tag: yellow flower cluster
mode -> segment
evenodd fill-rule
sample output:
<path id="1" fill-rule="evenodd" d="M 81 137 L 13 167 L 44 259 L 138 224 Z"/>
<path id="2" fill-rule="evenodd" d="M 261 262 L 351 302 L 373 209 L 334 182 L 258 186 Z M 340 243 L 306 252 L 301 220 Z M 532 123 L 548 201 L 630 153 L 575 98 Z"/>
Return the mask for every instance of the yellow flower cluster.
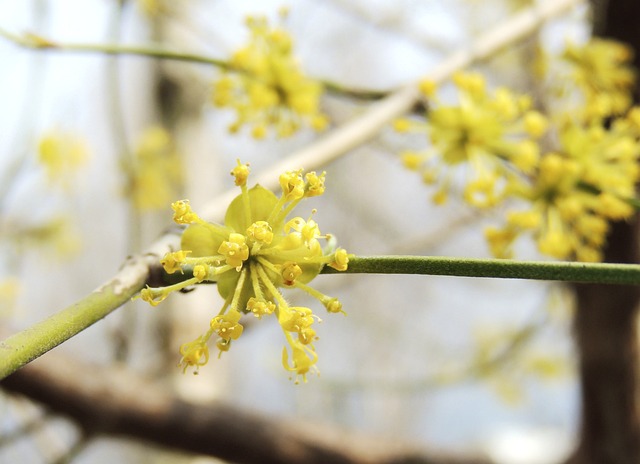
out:
<path id="1" fill-rule="evenodd" d="M 630 55 L 628 47 L 614 42 L 597 40 L 583 47 L 569 47 L 563 56 L 572 66 L 572 82 L 582 96 L 579 110 L 567 105 L 570 111 L 560 112 L 551 120 L 532 109 L 529 98 L 516 96 L 506 89 L 499 89 L 489 97 L 482 77 L 474 74 L 457 76 L 453 78 L 460 94 L 460 105 L 453 106 L 431 105 L 427 123 L 404 119 L 396 121 L 395 129 L 402 132 L 416 129 L 426 131 L 433 146 L 428 153 L 404 153 L 404 166 L 421 172 L 426 183 L 441 185 L 433 198 L 438 204 L 445 199 L 451 174 L 441 176 L 442 169 L 467 164 L 472 173 L 464 191 L 464 199 L 475 207 L 492 207 L 508 197 L 527 202 L 525 207 L 507 212 L 505 226 L 488 228 L 485 234 L 493 255 L 503 258 L 512 257 L 512 244 L 522 233 L 531 233 L 541 253 L 560 259 L 576 259 L 582 261 L 599 261 L 611 220 L 629 219 L 635 211 L 629 200 L 635 198 L 635 185 L 640 179 L 640 108 L 630 108 L 634 74 L 627 65 Z M 427 98 L 435 92 L 434 86 L 424 82 L 420 87 Z M 574 94 L 565 94 L 564 98 L 574 98 Z"/>
<path id="2" fill-rule="evenodd" d="M 487 92 L 484 78 L 478 74 L 459 74 L 454 75 L 454 82 L 459 91 L 460 101 L 456 106 L 438 105 L 429 110 L 428 123 L 402 119 L 395 122 L 395 129 L 400 132 L 426 132 L 432 144 L 432 149 L 425 152 L 406 151 L 402 155 L 403 163 L 407 168 L 418 171 L 426 183 L 439 185 L 433 198 L 436 203 L 444 203 L 447 197 L 452 175 L 458 166 L 467 164 L 469 177 L 464 193 L 465 200 L 476 207 L 490 207 L 496 205 L 504 196 L 514 168 L 526 173 L 531 172 L 539 160 L 539 149 L 535 140 L 544 134 L 548 122 L 541 114 L 531 109 L 531 101 L 529 97 L 516 95 L 504 87 L 492 93 Z M 421 89 L 426 97 L 433 94 L 434 86 L 428 82 L 422 82 Z"/>
<path id="3" fill-rule="evenodd" d="M 160 126 L 153 126 L 144 131 L 138 143 L 130 170 L 130 182 L 126 189 L 126 194 L 131 195 L 134 205 L 140 210 L 158 210 L 164 208 L 179 192 L 183 177 L 182 163 L 180 157 L 176 151 L 172 140 L 168 132 Z"/>
<path id="4" fill-rule="evenodd" d="M 216 282 L 219 293 L 225 301 L 221 310 L 211 321 L 209 330 L 192 342 L 182 345 L 180 351 L 184 368 L 205 365 L 209 358 L 207 342 L 215 334 L 218 338 L 216 345 L 220 352 L 228 351 L 232 342 L 243 334 L 243 326 L 240 321 L 244 314 L 252 314 L 258 318 L 275 317 L 282 328 L 289 349 L 283 348 L 283 366 L 305 381 L 307 373 L 316 370 L 317 355 L 313 343 L 316 337 L 313 325 L 319 319 L 309 308 L 292 306 L 284 298 L 280 288 L 297 288 L 318 299 L 330 313 L 343 312 L 340 301 L 326 295 L 307 285 L 327 265 L 341 271 L 347 269 L 349 256 L 345 250 L 340 248 L 330 252 L 323 249 L 319 240 L 331 237 L 321 234 L 318 224 L 311 218 L 286 218 L 302 199 L 323 194 L 325 175 L 300 170 L 284 172 L 279 178 L 282 194 L 279 198 L 271 192 L 257 185 L 249 190 L 246 185 L 249 169 L 248 165 L 239 163 L 232 171 L 236 185 L 241 186 L 241 194 L 232 201 L 226 213 L 224 225 L 211 224 L 201 219 L 191 208 L 187 200 L 173 203 L 174 221 L 179 224 L 189 224 L 181 239 L 181 250 L 167 254 L 161 262 L 167 273 L 190 272 L 193 276 L 178 284 L 159 288 L 147 288 L 141 291 L 141 298 L 155 306 L 172 292 L 204 281 Z"/>
<path id="5" fill-rule="evenodd" d="M 249 17 L 246 22 L 252 34 L 249 44 L 235 52 L 231 58 L 229 65 L 238 72 L 224 74 L 213 85 L 212 100 L 215 107 L 231 107 L 237 112 L 237 120 L 228 128 L 233 134 L 245 125 L 251 126 L 251 135 L 258 140 L 264 138 L 270 128 L 274 128 L 278 137 L 289 137 L 306 123 L 316 130 L 323 130 L 329 121 L 319 108 L 320 97 L 323 91 L 322 85 L 304 75 L 292 53 L 293 49 L 292 39 L 287 32 L 279 28 L 271 28 L 265 17 Z"/>
<path id="6" fill-rule="evenodd" d="M 511 244 L 523 232 L 531 232 L 542 253 L 561 259 L 576 259 L 580 261 L 600 261 L 602 247 L 606 240 L 610 220 L 630 219 L 635 210 L 628 201 L 635 196 L 635 185 L 640 179 L 640 145 L 638 141 L 640 134 L 640 108 L 634 108 L 623 118 L 618 118 L 606 129 L 600 124 L 579 125 L 570 120 L 558 127 L 558 149 L 543 156 L 530 182 L 522 182 L 512 193 L 528 201 L 528 209 L 508 212 L 505 227 L 486 229 L 486 236 L 492 251 L 498 257 L 511 258 Z"/>
<path id="7" fill-rule="evenodd" d="M 632 50 L 629 46 L 612 40 L 598 39 L 594 38 L 587 44 L 583 46 L 569 45 L 561 57 L 571 66 L 572 77 L 571 82 L 579 89 L 583 96 L 583 109 L 585 117 L 599 119 L 606 117 L 624 114 L 632 103 L 631 92 L 635 84 L 636 72 L 629 66 L 632 56 Z"/>
<path id="8" fill-rule="evenodd" d="M 58 183 L 66 188 L 70 187 L 73 176 L 78 169 L 85 164 L 88 158 L 88 150 L 83 140 L 77 136 L 69 132 L 57 131 L 51 131 L 44 134 L 40 139 L 38 145 L 38 161 L 45 169 L 51 183 Z"/>

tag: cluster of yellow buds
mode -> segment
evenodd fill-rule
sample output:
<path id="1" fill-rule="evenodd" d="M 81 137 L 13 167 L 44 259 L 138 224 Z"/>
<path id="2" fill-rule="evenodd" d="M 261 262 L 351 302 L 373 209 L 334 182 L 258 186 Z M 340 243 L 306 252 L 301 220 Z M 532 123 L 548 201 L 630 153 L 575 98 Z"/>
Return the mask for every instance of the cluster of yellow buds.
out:
<path id="1" fill-rule="evenodd" d="M 286 218 L 302 199 L 323 194 L 325 175 L 299 170 L 285 172 L 279 177 L 282 193 L 280 197 L 258 185 L 248 190 L 246 185 L 250 166 L 239 162 L 232 172 L 236 185 L 241 186 L 241 194 L 232 201 L 225 215 L 224 226 L 206 222 L 195 213 L 186 199 L 172 204 L 175 223 L 188 225 L 182 236 L 180 250 L 167 254 L 161 261 L 166 273 L 191 272 L 193 276 L 180 283 L 164 287 L 142 289 L 141 298 L 155 306 L 171 293 L 201 282 L 216 282 L 218 290 L 224 301 L 222 309 L 211 321 L 209 330 L 192 342 L 182 345 L 180 351 L 184 368 L 205 365 L 209 359 L 208 340 L 215 334 L 218 338 L 216 344 L 221 353 L 229 350 L 231 343 L 243 334 L 242 315 L 251 314 L 258 318 L 275 317 L 282 328 L 289 350 L 283 349 L 283 366 L 306 381 L 306 374 L 316 369 L 317 356 L 313 342 L 317 339 L 313 325 L 319 318 L 308 308 L 289 305 L 280 288 L 298 288 L 319 300 L 330 314 L 343 312 L 341 303 L 335 298 L 325 295 L 308 285 L 326 264 L 340 271 L 347 270 L 349 256 L 343 248 L 328 251 L 322 247 L 319 240 L 331 237 L 321 234 L 318 224 L 311 218 Z"/>
<path id="2" fill-rule="evenodd" d="M 627 46 L 611 41 L 595 40 L 582 47 L 569 46 L 562 58 L 572 66 L 571 81 L 580 96 L 580 107 L 577 111 L 570 103 L 550 120 L 532 108 L 530 98 L 515 95 L 506 89 L 499 89 L 489 96 L 482 77 L 476 74 L 456 75 L 453 80 L 459 90 L 460 102 L 458 106 L 442 106 L 433 96 L 436 87 L 428 82 L 420 84 L 424 95 L 435 103 L 427 115 L 428 121 L 398 120 L 395 124 L 396 130 L 404 132 L 416 129 L 427 133 L 433 147 L 427 153 L 403 153 L 403 161 L 408 168 L 420 171 L 425 182 L 440 184 L 433 201 L 440 203 L 446 199 L 452 168 L 465 163 L 472 172 L 464 190 L 464 199 L 475 207 L 491 207 L 508 198 L 526 202 L 526 206 L 508 212 L 505 226 L 488 228 L 485 234 L 493 255 L 503 258 L 512 257 L 512 244 L 522 233 L 531 233 L 540 252 L 557 258 L 599 262 L 611 220 L 629 219 L 635 210 L 630 201 L 635 197 L 635 185 L 640 179 L 640 108 L 631 108 L 631 95 L 635 74 L 628 66 L 631 54 Z M 576 96 L 575 91 L 559 94 L 573 102 Z M 440 175 L 443 167 L 450 171 L 444 176 Z"/>
<path id="3" fill-rule="evenodd" d="M 323 91 L 322 84 L 305 76 L 292 53 L 293 45 L 290 35 L 281 28 L 271 28 L 265 17 L 249 17 L 246 22 L 252 34 L 249 44 L 235 52 L 231 57 L 230 64 L 237 72 L 223 74 L 221 78 L 214 83 L 212 97 L 215 107 L 231 107 L 237 112 L 237 119 L 228 129 L 235 134 L 243 125 L 250 125 L 253 138 L 262 139 L 267 135 L 269 128 L 274 128 L 278 137 L 289 137 L 306 123 L 316 130 L 323 130 L 329 121 L 319 108 L 320 97 Z"/>
<path id="4" fill-rule="evenodd" d="M 490 207 L 495 205 L 503 198 L 512 176 L 513 167 L 525 173 L 531 172 L 539 160 L 539 149 L 535 140 L 544 134 L 547 126 L 546 118 L 531 108 L 530 97 L 516 95 L 504 87 L 488 93 L 483 76 L 475 73 L 457 73 L 453 79 L 460 96 L 459 105 L 436 105 L 429 110 L 428 122 L 402 119 L 395 122 L 395 129 L 400 132 L 421 132 L 427 134 L 433 147 L 425 152 L 406 151 L 402 155 L 403 163 L 409 169 L 418 171 L 425 183 L 439 186 L 432 200 L 440 204 L 446 201 L 454 169 L 462 165 L 468 165 L 468 180 L 464 193 L 465 200 L 476 207 Z M 421 87 L 424 96 L 436 102 L 434 95 L 435 86 L 429 82 L 422 82 Z"/>

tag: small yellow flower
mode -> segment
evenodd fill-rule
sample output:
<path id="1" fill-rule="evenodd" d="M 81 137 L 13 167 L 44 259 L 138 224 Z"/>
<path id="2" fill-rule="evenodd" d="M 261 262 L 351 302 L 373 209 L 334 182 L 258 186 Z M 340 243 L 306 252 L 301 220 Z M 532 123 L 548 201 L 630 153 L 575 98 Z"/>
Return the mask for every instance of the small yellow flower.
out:
<path id="1" fill-rule="evenodd" d="M 239 311 L 232 310 L 221 316 L 217 316 L 211 320 L 211 328 L 222 338 L 226 340 L 235 340 L 239 338 L 243 331 L 243 326 L 238 322 L 242 315 Z"/>
<path id="2" fill-rule="evenodd" d="M 393 123 L 393 127 L 396 132 L 403 133 L 409 132 L 412 126 L 412 124 L 410 120 L 405 118 L 400 118 L 402 119 L 396 119 Z"/>
<path id="3" fill-rule="evenodd" d="M 245 242 L 246 242 L 246 238 L 244 235 L 236 233 L 231 233 L 229 236 L 229 240 L 222 242 L 217 252 L 224 256 L 227 264 L 239 270 L 242 266 L 243 262 L 247 260 L 249 256 L 249 249 Z"/>
<path id="4" fill-rule="evenodd" d="M 343 306 L 341 302 L 336 298 L 330 298 L 325 304 L 325 306 L 328 312 L 333 313 L 341 313 L 346 314 L 343 310 L 342 308 Z"/>
<path id="5" fill-rule="evenodd" d="M 259 300 L 255 297 L 251 297 L 247 303 L 247 310 L 254 314 L 258 318 L 262 318 L 263 316 L 273 314 L 276 308 L 275 304 L 273 302 L 264 300 Z"/>
<path id="6" fill-rule="evenodd" d="M 323 194 L 325 190 L 325 180 L 326 172 L 323 172 L 318 176 L 315 171 L 311 171 L 305 175 L 306 183 L 306 196 L 308 197 L 319 196 Z"/>
<path id="7" fill-rule="evenodd" d="M 153 306 L 156 306 L 167 298 L 169 292 L 162 288 L 158 289 L 148 287 L 141 290 L 140 296 L 143 301 L 147 302 Z"/>
<path id="8" fill-rule="evenodd" d="M 257 221 L 250 226 L 247 230 L 247 237 L 255 242 L 268 245 L 272 242 L 273 238 L 273 230 L 267 221 Z"/>
<path id="9" fill-rule="evenodd" d="M 281 275 L 283 279 L 283 283 L 288 286 L 293 285 L 294 281 L 303 273 L 302 268 L 298 264 L 294 262 L 288 261 L 282 265 Z"/>
<path id="10" fill-rule="evenodd" d="M 299 333 L 311 327 L 314 321 L 313 314 L 309 308 L 301 307 L 289 307 L 285 308 L 282 308 L 279 313 L 279 323 L 284 330 L 291 332 Z"/>
<path id="11" fill-rule="evenodd" d="M 230 174 L 235 177 L 235 186 L 242 186 L 246 185 L 246 182 L 250 172 L 249 168 L 249 164 L 241 164 L 239 160 L 237 160 L 237 166 L 232 170 Z"/>
<path id="12" fill-rule="evenodd" d="M 437 89 L 437 84 L 433 81 L 426 79 L 419 81 L 419 89 L 422 94 L 426 97 L 428 98 L 433 97 Z"/>
<path id="13" fill-rule="evenodd" d="M 178 271 L 182 271 L 181 265 L 184 263 L 186 258 L 190 251 L 180 250 L 176 252 L 167 253 L 161 261 L 161 264 L 165 270 L 168 274 L 172 274 Z"/>
<path id="14" fill-rule="evenodd" d="M 344 271 L 348 268 L 349 258 L 348 254 L 346 250 L 342 248 L 338 248 L 335 253 L 333 261 L 328 265 L 331 267 L 339 271 Z"/>
<path id="15" fill-rule="evenodd" d="M 199 264 L 194 266 L 193 271 L 193 276 L 198 280 L 196 281 L 201 282 L 205 280 L 208 276 L 208 272 L 207 267 L 201 264 Z"/>
<path id="16" fill-rule="evenodd" d="M 305 182 L 302 176 L 302 170 L 295 171 L 288 171 L 280 175 L 279 181 L 283 192 L 283 195 L 286 201 L 290 201 L 299 199 L 303 197 L 305 192 Z"/>
<path id="17" fill-rule="evenodd" d="M 194 341 L 186 343 L 181 346 L 179 351 L 182 356 L 179 364 L 183 366 L 183 372 L 185 372 L 187 368 L 192 367 L 196 368 L 193 374 L 197 374 L 200 366 L 207 364 L 209 357 L 209 351 L 205 341 L 201 336 Z"/>
<path id="18" fill-rule="evenodd" d="M 315 369 L 317 372 L 316 363 L 318 358 L 316 352 L 297 340 L 290 341 L 290 346 L 292 350 L 292 361 L 290 365 L 287 349 L 283 347 L 282 362 L 286 370 L 296 373 L 295 384 L 299 383 L 298 377 L 302 377 L 304 383 L 307 381 L 307 374 Z"/>
<path id="19" fill-rule="evenodd" d="M 201 222 L 200 218 L 192 211 L 188 200 L 182 200 L 174 202 L 171 206 L 174 212 L 173 220 L 178 224 L 190 224 L 196 222 Z"/>

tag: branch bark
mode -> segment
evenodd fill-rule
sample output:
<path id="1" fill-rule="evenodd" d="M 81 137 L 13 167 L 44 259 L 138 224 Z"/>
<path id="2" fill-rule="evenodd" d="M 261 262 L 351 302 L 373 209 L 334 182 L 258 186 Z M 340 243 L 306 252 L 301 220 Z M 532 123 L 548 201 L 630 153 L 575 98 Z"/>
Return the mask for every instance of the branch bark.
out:
<path id="1" fill-rule="evenodd" d="M 193 453 L 208 455 L 238 463 L 282 464 L 286 463 L 387 464 L 489 464 L 486 459 L 468 457 L 455 457 L 437 454 L 429 454 L 417 448 L 388 441 L 359 436 L 331 427 L 270 418 L 245 411 L 237 407 L 219 402 L 205 405 L 191 404 L 179 399 L 157 383 L 122 368 L 90 365 L 57 353 L 49 353 L 44 358 L 34 362 L 2 381 L 0 385 L 5 390 L 23 395 L 43 404 L 53 411 L 72 418 L 90 435 L 104 434 L 130 437 Z"/>

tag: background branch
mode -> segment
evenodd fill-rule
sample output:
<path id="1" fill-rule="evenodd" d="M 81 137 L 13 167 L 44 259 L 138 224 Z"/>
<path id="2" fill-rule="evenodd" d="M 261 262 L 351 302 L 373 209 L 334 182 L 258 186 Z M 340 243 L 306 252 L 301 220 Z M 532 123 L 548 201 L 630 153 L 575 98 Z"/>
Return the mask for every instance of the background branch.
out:
<path id="1" fill-rule="evenodd" d="M 271 418 L 244 411 L 239 408 L 221 403 L 198 405 L 187 403 L 172 394 L 155 382 L 122 368 L 90 365 L 57 353 L 50 353 L 44 358 L 27 366 L 4 380 L 0 384 L 3 389 L 26 396 L 45 405 L 50 409 L 73 419 L 90 435 L 102 434 L 132 437 L 188 452 L 209 455 L 239 463 L 281 464 L 287 463 L 382 464 L 481 464 L 489 461 L 480 458 L 458 457 L 427 453 L 415 447 L 353 434 L 331 427 Z"/>

